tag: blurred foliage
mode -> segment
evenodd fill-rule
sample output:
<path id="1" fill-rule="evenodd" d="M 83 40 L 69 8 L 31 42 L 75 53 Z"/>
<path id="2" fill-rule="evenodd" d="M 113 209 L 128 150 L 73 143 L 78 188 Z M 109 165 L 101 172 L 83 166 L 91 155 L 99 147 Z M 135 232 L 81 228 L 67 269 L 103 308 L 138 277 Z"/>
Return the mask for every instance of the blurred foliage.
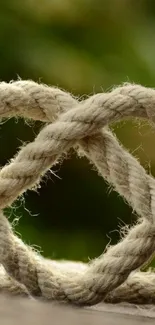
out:
<path id="1" fill-rule="evenodd" d="M 89 94 L 108 90 L 113 86 L 128 81 L 154 87 L 155 81 L 155 44 L 154 40 L 155 30 L 155 2 L 150 0 L 86 0 L 1 0 L 0 17 L 0 79 L 6 81 L 17 79 L 18 75 L 23 79 L 30 79 L 61 87 L 77 95 Z M 21 217 L 16 229 L 27 243 L 41 246 L 44 255 L 54 258 L 65 258 L 86 260 L 102 253 L 106 245 L 110 240 L 114 244 L 119 238 L 119 227 L 125 223 L 129 224 L 135 220 L 132 210 L 126 205 L 118 194 L 111 191 L 107 184 L 96 174 L 86 159 L 77 159 L 74 153 L 57 168 L 53 169 L 57 176 L 48 173 L 37 193 L 28 191 L 11 209 L 6 209 L 10 218 Z M 155 170 L 154 129 L 145 123 L 128 121 L 120 123 L 112 127 L 121 141 L 133 154 L 137 156 L 148 171 L 154 174 Z M 1 125 L 0 136 L 0 162 L 3 166 L 16 152 L 22 141 L 32 141 L 39 131 L 40 123 L 26 123 L 22 120 L 12 119 Z"/>

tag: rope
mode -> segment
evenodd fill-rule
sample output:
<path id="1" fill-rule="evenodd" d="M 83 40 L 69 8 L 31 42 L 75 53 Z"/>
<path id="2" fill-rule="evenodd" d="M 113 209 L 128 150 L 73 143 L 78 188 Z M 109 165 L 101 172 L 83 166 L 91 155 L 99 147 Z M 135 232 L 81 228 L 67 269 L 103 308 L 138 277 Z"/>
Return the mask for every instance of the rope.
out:
<path id="1" fill-rule="evenodd" d="M 104 254 L 82 267 L 77 262 L 76 267 L 70 267 L 65 263 L 59 263 L 45 259 L 22 242 L 14 233 L 7 219 L 1 210 L 0 217 L 0 262 L 3 267 L 3 276 L 0 275 L 0 290 L 9 293 L 15 290 L 10 288 L 16 287 L 17 292 L 26 294 L 33 297 L 66 302 L 79 305 L 92 305 L 104 300 L 110 302 L 117 302 L 124 301 L 143 303 L 154 303 L 155 297 L 155 274 L 136 271 L 145 264 L 155 251 L 155 181 L 152 176 L 148 175 L 138 161 L 123 148 L 108 128 L 109 124 L 125 118 L 133 117 L 144 118 L 155 122 L 155 90 L 136 85 L 128 84 L 114 89 L 110 92 L 94 95 L 83 101 L 74 98 L 69 94 L 57 88 L 47 86 L 29 81 L 20 81 L 10 83 L 0 83 L 0 117 L 5 118 L 16 116 L 44 121 L 48 123 L 40 132 L 34 141 L 23 147 L 11 162 L 0 170 L 0 210 L 12 204 L 19 195 L 39 184 L 41 178 L 49 168 L 58 162 L 64 152 L 66 153 L 73 146 L 79 156 L 84 155 L 94 164 L 99 174 L 111 184 L 117 192 L 121 194 L 139 216 L 139 221 L 128 232 L 118 244 L 108 248 Z"/>

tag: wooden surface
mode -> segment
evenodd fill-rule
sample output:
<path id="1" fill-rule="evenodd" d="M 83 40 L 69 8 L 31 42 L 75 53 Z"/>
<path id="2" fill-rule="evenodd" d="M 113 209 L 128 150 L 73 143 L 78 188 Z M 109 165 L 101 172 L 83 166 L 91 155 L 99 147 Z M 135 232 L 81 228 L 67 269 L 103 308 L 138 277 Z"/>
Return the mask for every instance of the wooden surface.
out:
<path id="1" fill-rule="evenodd" d="M 149 308 L 146 306 L 141 307 L 126 305 L 115 305 L 101 304 L 92 308 L 78 308 L 63 306 L 58 306 L 50 303 L 38 302 L 32 300 L 28 300 L 23 298 L 19 299 L 12 298 L 12 299 L 2 296 L 0 299 L 0 324 L 5 325 L 36 325 L 34 324 L 41 325 L 91 325 L 128 325 L 151 324 L 155 324 L 155 307 L 151 306 Z"/>

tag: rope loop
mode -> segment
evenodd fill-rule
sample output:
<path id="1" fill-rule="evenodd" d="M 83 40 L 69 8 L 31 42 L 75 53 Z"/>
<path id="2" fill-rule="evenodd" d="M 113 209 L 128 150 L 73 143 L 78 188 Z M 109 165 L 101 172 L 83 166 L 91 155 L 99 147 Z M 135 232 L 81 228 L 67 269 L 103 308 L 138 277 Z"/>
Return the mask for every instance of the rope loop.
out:
<path id="1" fill-rule="evenodd" d="M 155 277 L 153 272 L 142 272 L 138 270 L 151 258 L 155 251 L 155 181 L 129 152 L 125 150 L 108 127 L 113 122 L 133 117 L 155 121 L 155 90 L 132 84 L 125 84 L 112 90 L 111 92 L 96 94 L 82 101 L 68 93 L 59 89 L 30 81 L 19 80 L 11 83 L 0 82 L 0 119 L 16 116 L 47 122 L 46 124 L 32 143 L 23 146 L 11 162 L 0 170 L 0 261 L 1 265 L 0 272 L 0 291 L 7 292 L 11 294 L 23 294 L 32 297 L 65 302 L 83 306 L 96 304 L 102 301 L 114 303 L 122 301 L 141 303 L 155 303 Z M 128 203 L 138 215 L 137 225 L 133 226 L 117 245 L 108 247 L 105 253 L 87 264 L 68 262 L 61 262 L 45 259 L 22 242 L 15 234 L 9 222 L 1 210 L 11 205 L 21 194 L 39 184 L 41 177 L 73 146 L 79 156 L 83 155 L 87 157 L 102 177 L 111 184 L 114 188 Z"/>

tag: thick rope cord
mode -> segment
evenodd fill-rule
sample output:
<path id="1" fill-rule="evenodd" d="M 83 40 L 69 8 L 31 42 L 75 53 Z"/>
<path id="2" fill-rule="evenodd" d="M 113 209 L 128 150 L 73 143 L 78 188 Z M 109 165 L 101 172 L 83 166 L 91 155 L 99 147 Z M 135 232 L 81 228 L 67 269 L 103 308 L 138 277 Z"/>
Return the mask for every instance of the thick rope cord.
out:
<path id="1" fill-rule="evenodd" d="M 155 274 L 151 272 L 136 272 L 131 274 L 125 282 L 114 290 L 107 294 L 104 301 L 110 303 L 115 303 L 126 302 L 138 304 L 155 304 Z M 0 291 L 1 293 L 31 297 L 28 291 L 24 285 L 16 281 L 6 273 L 5 269 L 1 265 L 0 272 Z M 82 271 L 87 269 L 88 265 L 85 263 L 77 262 L 55 261 L 49 261 L 50 266 L 56 266 L 60 270 L 67 271 L 71 269 L 75 274 Z"/>
<path id="2" fill-rule="evenodd" d="M 143 217 L 146 218 L 154 223 L 154 211 L 155 197 L 153 191 L 155 184 L 155 180 L 151 176 L 147 175 L 144 169 L 134 157 L 122 148 L 118 142 L 115 137 L 109 130 L 103 129 L 102 131 L 94 136 L 80 141 L 80 145 L 79 154 L 86 155 L 91 162 L 95 165 L 100 175 L 105 178 L 108 182 L 114 186 L 115 190 L 123 196 L 137 213 Z"/>
<path id="3" fill-rule="evenodd" d="M 144 87 L 130 86 L 128 94 L 122 95 L 120 91 L 115 90 L 111 93 L 95 95 L 78 104 L 77 101 L 73 106 L 73 100 L 71 96 L 71 103 L 73 108 L 61 115 L 56 122 L 45 127 L 36 138 L 34 142 L 29 144 L 23 148 L 9 166 L 4 167 L 0 173 L 0 208 L 4 208 L 5 206 L 10 204 L 15 200 L 17 196 L 24 192 L 26 189 L 30 188 L 40 180 L 40 176 L 48 170 L 58 160 L 62 153 L 70 149 L 77 141 L 95 133 L 100 128 L 125 117 L 134 116 L 139 116 L 147 118 L 153 118 L 155 111 L 153 101 L 155 102 L 155 97 L 150 89 L 151 100 Z M 69 100 L 69 95 L 62 92 L 59 94 L 58 90 L 54 93 L 55 88 L 52 88 L 51 97 L 53 96 L 50 113 L 52 115 L 53 106 L 54 108 L 53 118 L 55 115 L 57 106 L 59 112 L 63 110 L 62 105 L 64 99 L 64 110 L 66 110 L 66 106 Z M 6 95 L 2 97 L 2 105 L 10 107 L 10 114 L 13 114 L 13 109 L 15 105 L 16 101 L 12 101 L 12 88 L 10 98 L 7 90 Z M 38 85 L 36 99 L 33 101 L 38 103 L 39 112 L 38 117 L 40 119 L 41 102 L 39 102 L 38 95 L 40 89 Z M 19 85 L 19 94 L 21 89 L 28 89 L 27 82 L 22 84 L 22 82 L 17 82 L 16 85 Z M 19 111 L 19 115 L 21 115 L 22 100 L 20 104 L 18 97 L 17 106 Z M 2 83 L 2 90 L 5 95 L 4 84 L 8 91 L 8 86 L 15 84 L 7 84 Z M 35 89 L 32 92 L 34 97 L 37 85 L 31 82 L 29 89 L 34 84 Z M 150 106 L 152 98 L 152 115 L 150 112 Z M 50 98 L 47 99 L 48 103 L 46 110 L 48 110 Z M 4 118 L 4 109 L 2 109 L 2 114 Z M 46 86 L 45 88 L 45 95 L 47 97 Z M 137 90 L 137 99 L 134 96 Z M 9 112 L 7 108 L 7 115 L 9 117 Z M 28 106 L 27 115 L 30 109 Z M 14 114 L 18 114 L 17 109 Z M 142 89 L 145 90 L 143 95 Z M 24 108 L 24 116 L 26 114 Z M 17 86 L 14 89 L 17 91 Z M 29 97 L 29 104 L 31 102 Z"/>
<path id="4" fill-rule="evenodd" d="M 122 242 L 108 249 L 107 253 L 91 263 L 86 271 L 76 273 L 69 270 L 60 270 L 53 266 L 50 267 L 46 260 L 40 257 L 28 247 L 18 238 L 13 233 L 7 219 L 1 215 L 0 220 L 0 234 L 4 234 L 0 238 L 0 261 L 10 275 L 18 281 L 25 285 L 31 295 L 40 297 L 41 296 L 47 299 L 52 299 L 72 302 L 73 303 L 90 305 L 101 301 L 107 293 L 123 282 L 132 270 L 139 267 L 150 257 L 150 253 L 153 253 L 155 249 L 154 239 L 155 233 L 155 229 L 153 226 L 154 232 L 147 221 L 134 227 L 125 238 L 122 246 Z"/>
<path id="5" fill-rule="evenodd" d="M 108 294 L 105 299 L 105 302 L 112 303 L 118 303 L 125 302 L 137 304 L 155 304 L 155 274 L 151 272 L 135 272 L 134 274 L 130 275 L 129 276 L 127 280 L 120 286 Z"/>
<path id="6" fill-rule="evenodd" d="M 107 294 L 104 301 L 110 303 L 115 303 L 125 302 L 139 304 L 155 304 L 155 274 L 151 272 L 134 272 L 133 274 L 129 275 L 128 279 L 120 286 L 114 290 Z M 0 292 L 5 294 L 18 295 L 25 297 L 31 297 L 28 291 L 24 285 L 16 281 L 6 273 L 5 269 L 1 265 L 0 272 Z M 78 262 L 54 261 L 49 260 L 49 263 L 51 267 L 54 265 L 60 270 L 67 271 L 70 269 L 76 274 L 77 272 L 81 272 L 81 270 L 86 270 L 89 266 L 85 263 Z"/>
<path id="7" fill-rule="evenodd" d="M 0 117 L 7 117 L 17 115 L 50 122 L 56 120 L 42 130 L 33 143 L 29 144 L 23 148 L 11 163 L 0 171 L 0 207 L 3 208 L 11 203 L 22 193 L 36 184 L 49 167 L 57 162 L 58 158 L 71 147 L 80 147 L 80 152 L 84 153 L 96 166 L 102 176 L 112 183 L 118 192 L 124 196 L 134 209 L 143 219 L 141 223 L 132 228 L 126 237 L 115 246 L 109 248 L 105 254 L 90 263 L 85 271 L 75 272 L 69 270 L 65 271 L 51 265 L 44 259 L 34 252 L 15 236 L 6 218 L 1 213 L 0 224 L 0 261 L 12 278 L 24 285 L 33 296 L 41 296 L 47 299 L 55 299 L 78 304 L 89 305 L 97 303 L 107 297 L 109 292 L 121 289 L 124 293 L 128 285 L 125 281 L 132 271 L 142 266 L 155 251 L 154 198 L 155 181 L 152 177 L 147 175 L 145 171 L 133 157 L 122 148 L 112 134 L 104 127 L 110 123 L 131 116 L 154 119 L 155 111 L 155 91 L 139 86 L 129 85 L 115 89 L 111 93 L 94 95 L 84 101 L 79 102 L 64 92 L 55 88 L 51 88 L 31 82 L 18 81 L 10 84 L 0 83 Z M 133 276 L 130 285 L 136 280 Z M 120 285 L 124 282 L 124 286 Z"/>

